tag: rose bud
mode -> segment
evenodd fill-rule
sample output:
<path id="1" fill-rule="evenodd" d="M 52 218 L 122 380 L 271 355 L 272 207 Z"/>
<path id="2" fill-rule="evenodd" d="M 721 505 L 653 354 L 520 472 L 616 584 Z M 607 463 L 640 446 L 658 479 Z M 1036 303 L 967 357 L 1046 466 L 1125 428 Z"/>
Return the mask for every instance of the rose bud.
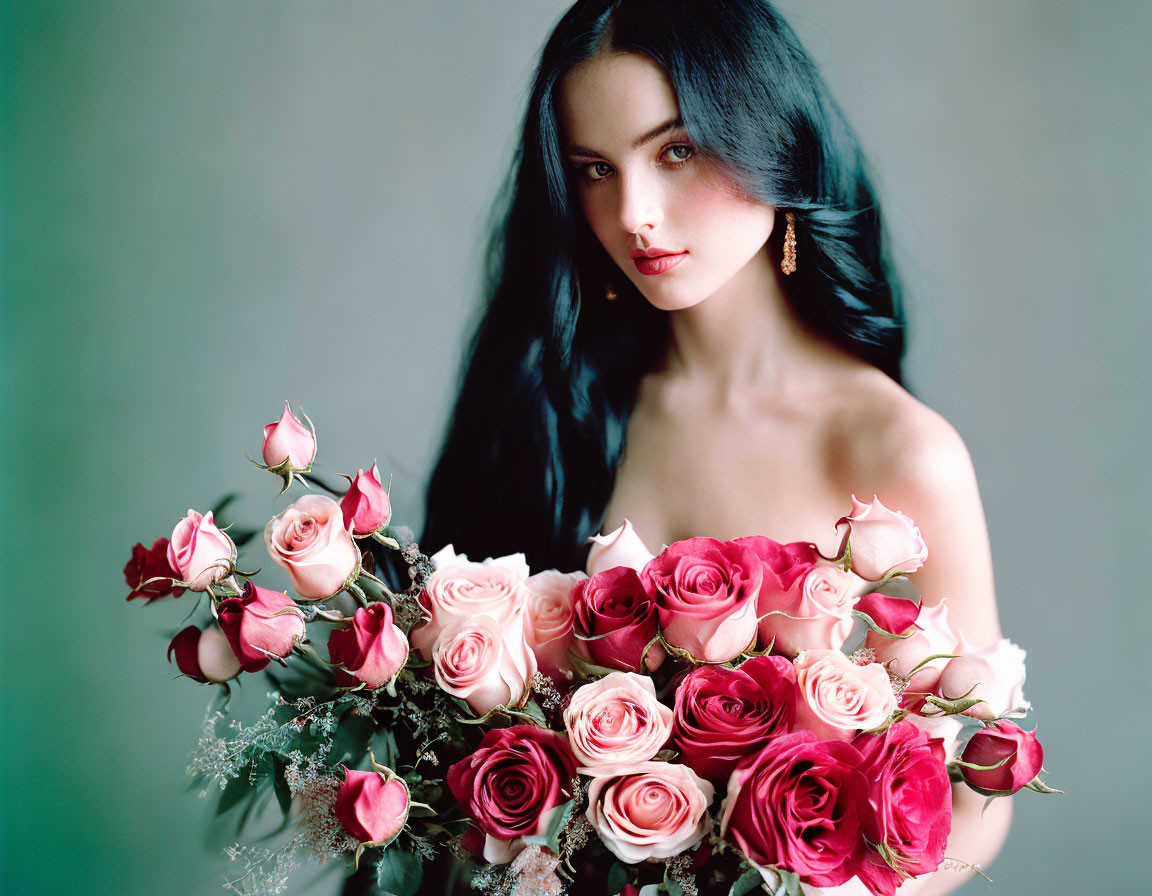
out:
<path id="1" fill-rule="evenodd" d="M 284 511 L 270 520 L 264 531 L 265 544 L 272 560 L 288 570 L 293 589 L 304 599 L 324 599 L 341 591 L 347 580 L 358 567 L 360 556 L 350 531 L 344 526 L 341 508 L 332 498 L 319 495 L 305 495 Z"/>
<path id="2" fill-rule="evenodd" d="M 959 637 L 949 623 L 946 599 L 933 606 L 921 605 L 914 622 L 902 631 L 893 633 L 907 636 L 902 638 L 889 638 L 870 630 L 865 637 L 865 646 L 874 650 L 877 661 L 886 664 L 894 674 L 906 679 L 918 665 L 922 667 L 910 678 L 907 693 L 934 691 L 947 659 L 938 659 L 924 665 L 928 657 L 955 654 Z"/>
<path id="3" fill-rule="evenodd" d="M 290 411 L 289 404 L 286 400 L 284 410 L 280 419 L 276 422 L 265 425 L 262 447 L 262 456 L 267 467 L 276 467 L 286 463 L 294 471 L 304 472 L 309 469 L 316 453 L 316 440 L 312 431 L 304 426 Z"/>
<path id="4" fill-rule="evenodd" d="M 645 591 L 637 572 L 629 566 L 619 566 L 598 573 L 577 583 L 572 592 L 574 632 L 580 646 L 591 662 L 604 667 L 624 671 L 640 671 L 643 666 L 652 671 L 659 667 L 667 655 L 659 642 L 652 644 L 658 633 L 658 608 Z"/>
<path id="5" fill-rule="evenodd" d="M 255 672 L 264 669 L 272 656 L 283 658 L 290 654 L 296 642 L 304 637 L 305 625 L 301 611 L 287 594 L 260 587 L 249 581 L 245 583 L 241 596 L 228 597 L 219 604 L 218 621 L 244 671 Z"/>
<path id="6" fill-rule="evenodd" d="M 1025 679 L 1025 651 L 1005 637 L 997 642 L 975 651 L 963 639 L 955 651 L 958 655 L 948 662 L 940 676 L 937 688 L 940 695 L 949 701 L 965 697 L 983 700 L 967 710 L 964 714 L 988 721 L 1007 714 L 1022 714 L 1030 708 L 1030 703 L 1023 697 L 1023 686 Z"/>
<path id="7" fill-rule="evenodd" d="M 186 516 L 177 524 L 172 533 L 167 550 L 167 562 L 194 591 L 203 591 L 213 583 L 230 574 L 236 553 L 235 545 L 227 535 L 214 524 L 212 511 L 203 516 L 190 508 Z"/>
<path id="8" fill-rule="evenodd" d="M 622 525 L 607 535 L 591 536 L 586 540 L 593 543 L 586 560 L 586 571 L 589 576 L 620 566 L 627 566 L 639 572 L 654 555 L 649 551 L 636 533 L 629 520 L 625 519 Z"/>
<path id="9" fill-rule="evenodd" d="M 893 574 L 914 572 L 922 566 L 928 555 L 927 547 L 912 520 L 899 511 L 893 511 L 883 505 L 875 495 L 872 502 L 866 504 L 859 501 L 852 495 L 852 513 L 838 520 L 836 527 L 841 537 L 840 554 L 847 544 L 851 549 L 851 567 L 853 572 L 867 581 L 877 582 Z"/>
<path id="10" fill-rule="evenodd" d="M 378 466 L 374 463 L 368 473 L 361 469 L 355 478 L 344 475 L 350 481 L 350 487 L 340 502 L 345 528 L 350 528 L 356 537 L 366 537 L 384 527 L 390 519 L 391 511 L 389 497 L 381 482 Z"/>
<path id="11" fill-rule="evenodd" d="M 217 625 L 213 624 L 203 631 L 194 626 L 185 628 L 173 638 L 168 650 L 168 658 L 170 663 L 174 652 L 177 666 L 183 674 L 203 683 L 211 682 L 221 683 L 236 677 L 241 672 L 241 665 L 224 634 Z"/>
<path id="12" fill-rule="evenodd" d="M 331 663 L 342 666 L 369 688 L 386 687 L 404 666 L 408 655 L 408 642 L 402 630 L 394 624 L 393 609 L 385 602 L 376 602 L 355 612 L 350 628 L 332 630 L 328 642 L 328 650 Z"/>
<path id="13" fill-rule="evenodd" d="M 171 594 L 174 597 L 179 597 L 186 589 L 175 585 L 174 579 L 180 578 L 180 573 L 169 564 L 167 556 L 169 541 L 165 537 L 155 540 L 152 549 L 147 549 L 139 542 L 133 548 L 131 558 L 125 566 L 123 572 L 127 583 L 132 590 L 126 600 L 141 597 L 149 601 Z M 150 579 L 160 579 L 156 581 L 149 582 Z"/>
<path id="14" fill-rule="evenodd" d="M 363 845 L 371 847 L 387 845 L 397 836 L 407 822 L 410 806 L 410 796 L 406 782 L 389 769 L 381 771 L 358 771 L 345 768 L 345 778 L 339 790 L 334 807 L 334 814 L 350 835 Z"/>
<path id="15" fill-rule="evenodd" d="M 1013 794 L 1031 782 L 1040 774 L 1043 763 L 1043 751 L 1034 731 L 1028 733 L 1011 721 L 1002 719 L 973 734 L 961 756 L 961 772 L 966 782 L 974 789 L 987 795 Z"/>
<path id="16" fill-rule="evenodd" d="M 658 606 L 663 639 L 671 647 L 680 651 L 697 663 L 728 663 L 755 644 L 758 622 L 757 599 L 764 576 L 762 561 L 749 546 L 710 538 L 697 537 L 681 540 L 668 547 L 642 569 L 640 577 L 646 591 Z"/>

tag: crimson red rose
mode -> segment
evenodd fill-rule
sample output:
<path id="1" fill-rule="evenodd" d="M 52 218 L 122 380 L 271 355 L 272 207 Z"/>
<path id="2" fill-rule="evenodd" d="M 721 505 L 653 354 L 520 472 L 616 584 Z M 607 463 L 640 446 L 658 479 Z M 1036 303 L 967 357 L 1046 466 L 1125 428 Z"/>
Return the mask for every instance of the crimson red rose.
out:
<path id="1" fill-rule="evenodd" d="M 685 652 L 696 662 L 720 663 L 731 661 L 754 644 L 757 630 L 757 599 L 763 579 L 763 563 L 749 546 L 696 536 L 676 542 L 646 564 L 640 575 L 644 588 L 659 607 L 659 621 L 666 644 Z"/>
<path id="2" fill-rule="evenodd" d="M 155 540 L 152 549 L 146 549 L 142 543 L 137 543 L 132 550 L 132 556 L 125 566 L 123 572 L 127 583 L 132 590 L 126 600 L 130 600 L 140 597 L 150 601 L 170 594 L 175 598 L 183 594 L 185 589 L 174 585 L 173 579 L 179 579 L 179 573 L 170 566 L 167 556 L 169 541 L 166 537 Z M 163 576 L 165 580 L 151 582 L 145 585 L 148 579 Z"/>
<path id="3" fill-rule="evenodd" d="M 730 776 L 720 833 L 729 838 L 752 863 L 775 866 L 798 874 L 802 882 L 817 887 L 833 887 L 844 883 L 856 873 L 865 847 L 863 824 L 868 808 L 868 782 L 861 771 L 862 757 L 856 748 L 845 741 L 819 741 L 811 731 L 798 731 L 774 737 L 759 753 L 745 759 Z"/>
<path id="4" fill-rule="evenodd" d="M 497 840 L 505 841 L 543 833 L 547 822 L 544 813 L 571 798 L 570 783 L 576 774 L 576 763 L 564 737 L 558 733 L 529 725 L 487 731 L 476 752 L 449 767 L 446 782 L 454 797 L 483 833 Z"/>
<path id="5" fill-rule="evenodd" d="M 613 670 L 642 672 L 642 657 L 646 648 L 658 634 L 657 606 L 647 595 L 636 571 L 630 567 L 620 566 L 603 571 L 577 583 L 571 591 L 575 633 L 593 663 Z M 649 650 L 644 664 L 651 670 L 657 668 L 665 655 L 662 647 L 658 643 Z"/>
<path id="6" fill-rule="evenodd" d="M 906 720 L 890 726 L 883 735 L 861 734 L 852 741 L 865 761 L 865 774 L 870 783 L 869 802 L 872 810 L 865 819 L 864 831 L 869 843 L 884 845 L 897 865 L 909 875 L 920 875 L 936 870 L 943 859 L 952 820 L 951 786 L 939 741 L 932 741 L 924 731 Z M 876 851 L 868 849 L 856 873 L 872 892 L 892 896 L 905 877 L 892 868 Z"/>
<path id="7" fill-rule="evenodd" d="M 977 769 L 961 766 L 961 772 L 970 786 L 988 795 L 995 794 L 1015 793 L 1040 775 L 1043 763 L 1043 750 L 1034 732 L 1027 732 L 1010 720 L 1002 719 L 974 733 L 961 756 L 961 761 L 979 766 L 991 766 L 1004 762 L 996 768 Z"/>
<path id="8" fill-rule="evenodd" d="M 726 779 L 742 758 L 760 750 L 771 737 L 789 731 L 795 718 L 796 676 L 793 664 L 783 657 L 753 657 L 734 669 L 716 666 L 701 666 L 690 672 L 676 690 L 672 744 L 680 753 L 679 761 L 690 767 L 702 777 L 715 782 Z"/>

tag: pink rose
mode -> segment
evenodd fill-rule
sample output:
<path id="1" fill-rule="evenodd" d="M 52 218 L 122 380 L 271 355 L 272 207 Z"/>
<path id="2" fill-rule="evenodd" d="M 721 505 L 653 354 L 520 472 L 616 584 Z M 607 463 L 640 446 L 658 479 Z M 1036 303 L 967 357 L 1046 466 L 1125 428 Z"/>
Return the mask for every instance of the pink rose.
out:
<path id="1" fill-rule="evenodd" d="M 626 764 L 646 761 L 656 756 L 668 740 L 672 723 L 672 710 L 658 702 L 652 680 L 646 676 L 628 672 L 613 672 L 576 690 L 564 712 L 564 722 L 569 735 L 572 752 L 581 766 L 592 768 L 600 766 Z"/>
<path id="2" fill-rule="evenodd" d="M 639 572 L 653 556 L 636 533 L 630 522 L 626 518 L 622 525 L 607 535 L 590 536 L 587 541 L 594 542 L 586 561 L 586 569 L 589 576 L 619 566 L 627 566 Z"/>
<path id="3" fill-rule="evenodd" d="M 796 675 L 793 664 L 783 657 L 764 656 L 749 658 L 736 669 L 712 666 L 698 667 L 689 672 L 676 689 L 672 746 L 680 752 L 679 760 L 710 781 L 725 781 L 740 759 L 760 750 L 770 738 L 790 730 L 795 717 Z"/>
<path id="4" fill-rule="evenodd" d="M 875 495 L 872 502 L 864 504 L 851 495 L 852 509 L 850 515 L 841 518 L 836 525 L 841 538 L 841 554 L 846 544 L 851 547 L 851 570 L 866 581 L 877 582 L 892 574 L 913 572 L 920 568 L 927 558 L 928 552 L 919 530 L 910 518 L 898 511 L 893 511 L 884 506 Z"/>
<path id="5" fill-rule="evenodd" d="M 260 671 L 268 665 L 271 657 L 283 658 L 289 656 L 296 642 L 304 638 L 305 625 L 301 611 L 287 594 L 266 589 L 247 581 L 240 596 L 229 597 L 221 602 L 218 609 L 218 621 L 242 667 L 247 672 Z"/>
<path id="6" fill-rule="evenodd" d="M 450 766 L 447 772 L 447 783 L 452 795 L 485 836 L 484 856 L 488 862 L 509 862 L 519 851 L 523 837 L 544 834 L 553 809 L 571 798 L 571 782 L 576 775 L 576 764 L 562 735 L 529 725 L 488 730 L 477 749 L 470 755 Z"/>
<path id="7" fill-rule="evenodd" d="M 370 689 L 387 686 L 404 666 L 408 655 L 408 642 L 402 630 L 395 625 L 391 605 L 381 601 L 355 611 L 350 628 L 334 628 L 329 636 L 328 651 L 331 662 L 342 666 Z"/>
<path id="8" fill-rule="evenodd" d="M 869 782 L 869 801 L 872 811 L 864 816 L 864 834 L 870 844 L 882 845 L 894 863 L 909 875 L 915 876 L 935 871 L 943 859 L 952 820 L 952 799 L 949 775 L 941 754 L 936 753 L 926 734 L 908 722 L 897 722 L 880 735 L 861 734 L 852 743 L 863 756 L 865 776 Z M 904 878 L 872 848 L 864 853 L 856 874 L 873 892 L 892 896 Z"/>
<path id="9" fill-rule="evenodd" d="M 658 606 L 663 638 L 669 646 L 685 652 L 696 662 L 720 663 L 731 661 L 754 645 L 757 627 L 757 598 L 763 578 L 763 563 L 753 550 L 735 543 L 699 537 L 678 541 L 648 563 L 639 574 L 645 589 Z"/>
<path id="10" fill-rule="evenodd" d="M 444 691 L 464 701 L 481 717 L 497 707 L 519 706 L 527 698 L 531 680 L 537 670 L 536 658 L 524 640 L 522 617 L 517 617 L 513 625 L 506 626 L 489 616 L 482 615 L 454 621 L 441 632 L 433 650 L 434 678 Z"/>
<path id="11" fill-rule="evenodd" d="M 350 531 L 344 527 L 340 506 L 331 498 L 319 495 L 305 495 L 284 511 L 270 520 L 264 531 L 265 544 L 272 559 L 288 571 L 294 590 L 305 599 L 321 599 L 330 597 L 340 591 L 359 565 L 360 556 Z"/>
<path id="12" fill-rule="evenodd" d="M 947 700 L 956 700 L 963 697 L 978 698 L 985 702 L 975 704 L 965 714 L 979 719 L 990 720 L 1006 715 L 1022 715 L 1032 707 L 1022 694 L 1025 677 L 1025 651 L 1006 638 L 978 650 L 973 649 L 962 639 L 955 652 L 959 655 L 947 662 L 937 684 L 937 692 Z"/>
<path id="13" fill-rule="evenodd" d="M 877 661 L 888 665 L 893 673 L 903 678 L 908 678 L 913 669 L 931 656 L 950 655 L 955 653 L 959 638 L 949 623 L 946 600 L 934 606 L 921 605 L 914 623 L 899 634 L 908 635 L 901 639 L 888 638 L 869 630 L 864 644 L 875 651 Z M 947 659 L 938 659 L 924 665 L 909 681 L 909 691 L 922 693 L 934 690 Z"/>
<path id="14" fill-rule="evenodd" d="M 195 626 L 188 626 L 174 637 L 168 649 L 169 663 L 175 653 L 177 666 L 183 674 L 202 683 L 222 683 L 236 677 L 241 671 L 241 665 L 226 637 L 217 625 L 213 624 L 202 631 Z"/>
<path id="15" fill-rule="evenodd" d="M 773 644 L 773 651 L 791 657 L 806 649 L 819 648 L 839 650 L 851 632 L 853 624 L 852 611 L 855 603 L 853 577 L 837 567 L 826 565 L 814 565 L 784 594 L 768 592 L 771 598 L 765 600 L 765 589 L 761 591 L 759 632 L 763 645 Z"/>
<path id="16" fill-rule="evenodd" d="M 281 417 L 277 422 L 265 425 L 262 446 L 262 456 L 266 465 L 270 467 L 275 467 L 287 462 L 292 469 L 303 472 L 308 470 L 315 456 L 316 442 L 313 432 L 307 428 L 291 413 L 287 400 Z"/>
<path id="17" fill-rule="evenodd" d="M 629 566 L 619 566 L 599 572 L 577 583 L 572 593 L 575 635 L 580 647 L 594 664 L 607 668 L 625 671 L 640 671 L 643 666 L 653 671 L 661 665 L 667 654 L 659 642 L 653 643 L 658 634 L 658 618 L 657 607 L 645 590 L 637 572 Z"/>
<path id="18" fill-rule="evenodd" d="M 986 795 L 1003 795 L 1015 793 L 1031 782 L 1040 774 L 1043 764 L 1043 751 L 1034 731 L 1028 733 L 1010 720 L 1002 719 L 973 733 L 960 759 L 969 765 L 961 765 L 961 772 L 968 785 Z M 984 768 L 971 768 L 978 765 Z"/>
<path id="19" fill-rule="evenodd" d="M 559 682 L 567 678 L 571 671 L 570 652 L 573 646 L 573 615 L 571 593 L 576 583 L 586 578 L 583 572 L 561 573 L 557 570 L 548 570 L 530 576 L 525 583 L 529 592 L 526 620 L 527 642 L 534 653 L 541 671 Z"/>
<path id="20" fill-rule="evenodd" d="M 345 778 L 339 790 L 334 807 L 334 814 L 350 835 L 360 843 L 370 846 L 387 845 L 400 833 L 407 821 L 410 808 L 410 795 L 406 782 L 390 770 L 364 772 L 345 768 Z"/>
<path id="21" fill-rule="evenodd" d="M 773 738 L 759 753 L 745 759 L 730 776 L 721 822 L 721 832 L 755 866 L 774 866 L 798 874 L 803 883 L 819 887 L 839 886 L 852 878 L 865 850 L 863 823 L 868 812 L 868 782 L 861 770 L 863 760 L 857 748 L 843 741 L 821 741 L 811 731 L 798 731 Z"/>
<path id="22" fill-rule="evenodd" d="M 131 558 L 125 566 L 123 572 L 128 586 L 132 589 L 126 600 L 142 597 L 148 602 L 170 594 L 174 597 L 179 597 L 186 589 L 176 586 L 174 580 L 180 578 L 180 573 L 170 565 L 167 557 L 169 541 L 165 538 L 156 539 L 151 549 L 147 549 L 140 543 L 134 545 Z M 150 578 L 158 581 L 149 582 Z"/>
<path id="23" fill-rule="evenodd" d="M 524 638 L 524 617 L 530 592 L 525 584 L 529 570 L 523 554 L 519 553 L 480 562 L 469 561 L 466 555 L 456 555 L 451 544 L 430 557 L 436 569 L 428 579 L 420 595 L 420 602 L 426 614 L 424 620 L 410 631 L 411 646 L 425 659 L 430 659 L 437 639 L 444 628 L 452 622 L 486 614 L 501 625 L 519 625 L 519 636 Z"/>
<path id="24" fill-rule="evenodd" d="M 876 728 L 885 722 L 897 707 L 897 701 L 887 670 L 878 663 L 856 664 L 838 650 L 815 649 L 802 652 L 795 660 L 799 698 L 797 702 L 796 728 L 810 729 L 823 739 L 849 740 L 858 730 Z"/>
<path id="25" fill-rule="evenodd" d="M 814 544 L 806 542 L 779 543 L 764 536 L 748 536 L 735 539 L 732 543 L 750 549 L 760 558 L 763 568 L 763 578 L 761 599 L 771 601 L 774 594 L 782 594 L 791 590 L 797 581 L 805 575 L 810 569 L 822 560 Z"/>
<path id="26" fill-rule="evenodd" d="M 879 627 L 890 634 L 899 634 L 905 632 L 915 623 L 920 611 L 920 604 L 914 600 L 874 592 L 863 595 L 856 603 L 855 610 L 866 615 Z"/>
<path id="27" fill-rule="evenodd" d="M 356 537 L 368 536 L 384 527 L 390 519 L 391 511 L 389 496 L 382 484 L 378 467 L 374 462 L 368 473 L 360 469 L 355 479 L 345 476 L 351 485 L 340 502 L 343 517 L 344 527 L 350 529 Z"/>
<path id="28" fill-rule="evenodd" d="M 587 818 L 596 830 L 605 846 L 621 861 L 630 864 L 671 858 L 697 846 L 712 827 L 708 808 L 715 794 L 712 784 L 701 778 L 687 766 L 662 762 L 640 762 L 610 766 L 596 771 L 589 785 Z"/>
<path id="29" fill-rule="evenodd" d="M 236 548 L 230 538 L 214 524 L 212 512 L 202 515 L 190 508 L 187 514 L 175 527 L 169 540 L 167 559 L 170 568 L 177 571 L 192 591 L 203 591 L 212 584 L 231 573 L 236 555 Z"/>

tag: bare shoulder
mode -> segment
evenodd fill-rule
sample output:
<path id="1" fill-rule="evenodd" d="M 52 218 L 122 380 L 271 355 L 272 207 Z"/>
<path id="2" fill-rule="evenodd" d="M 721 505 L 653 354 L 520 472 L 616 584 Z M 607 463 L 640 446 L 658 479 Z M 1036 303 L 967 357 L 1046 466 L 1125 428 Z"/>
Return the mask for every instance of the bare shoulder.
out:
<path id="1" fill-rule="evenodd" d="M 852 386 L 846 386 L 839 422 L 829 429 L 829 452 L 835 459 L 838 485 L 866 501 L 877 495 L 885 505 L 908 514 L 918 525 L 929 548 L 929 561 L 912 577 L 930 605 L 947 597 L 952 623 L 974 644 L 988 643 L 999 637 L 999 624 L 995 601 L 988 532 L 976 478 L 969 452 L 957 430 L 941 415 L 921 402 L 878 370 L 875 375 L 853 376 Z"/>
<path id="2" fill-rule="evenodd" d="M 957 490 L 976 487 L 969 451 L 958 432 L 943 416 L 916 398 L 879 370 L 852 375 L 843 392 L 841 410 L 828 432 L 828 451 L 844 485 L 881 488 L 892 497 L 915 499 L 916 503 L 955 496 Z"/>

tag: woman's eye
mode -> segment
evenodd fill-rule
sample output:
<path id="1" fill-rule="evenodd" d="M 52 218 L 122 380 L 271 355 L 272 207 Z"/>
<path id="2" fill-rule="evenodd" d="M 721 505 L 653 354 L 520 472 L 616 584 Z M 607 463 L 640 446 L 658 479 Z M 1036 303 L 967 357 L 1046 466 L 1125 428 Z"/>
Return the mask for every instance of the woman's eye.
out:
<path id="1" fill-rule="evenodd" d="M 612 172 L 611 166 L 606 163 L 601 161 L 596 161 L 583 166 L 583 172 L 585 177 L 589 180 L 594 181 L 602 179 Z"/>
<path id="2" fill-rule="evenodd" d="M 688 160 L 692 156 L 694 151 L 692 147 L 684 144 L 679 144 L 668 147 L 666 151 L 671 157 L 673 163 L 682 163 Z"/>

